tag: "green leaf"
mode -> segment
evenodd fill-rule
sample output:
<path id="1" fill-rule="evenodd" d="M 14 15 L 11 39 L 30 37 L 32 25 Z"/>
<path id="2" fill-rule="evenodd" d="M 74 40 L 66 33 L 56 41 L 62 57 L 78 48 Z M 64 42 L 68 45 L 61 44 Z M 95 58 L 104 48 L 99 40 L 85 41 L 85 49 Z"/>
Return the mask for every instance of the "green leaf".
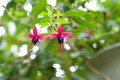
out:
<path id="1" fill-rule="evenodd" d="M 55 17 L 60 16 L 64 16 L 64 15 L 60 13 L 56 13 L 52 16 Z"/>
<path id="2" fill-rule="evenodd" d="M 45 23 L 41 23 L 41 28 L 43 28 L 49 26 L 51 24 L 48 22 L 43 22 Z"/>
<path id="3" fill-rule="evenodd" d="M 66 24 L 71 22 L 65 20 L 59 19 L 58 19 L 54 22 L 61 24 Z"/>
<path id="4" fill-rule="evenodd" d="M 46 12 L 42 12 L 41 11 L 40 16 L 44 16 L 49 14 Z"/>
<path id="5" fill-rule="evenodd" d="M 32 24 L 33 27 L 36 23 L 38 23 L 42 24 L 40 23 L 50 22 L 50 18 L 48 17 L 44 17 L 42 18 L 38 18 L 34 19 L 34 22 Z"/>
<path id="6" fill-rule="evenodd" d="M 39 34 L 42 35 L 48 35 L 53 33 L 41 33 L 43 34 Z"/>
<path id="7" fill-rule="evenodd" d="M 34 7 L 33 8 L 30 14 L 40 14 L 41 12 L 46 10 L 45 7 L 47 6 L 46 1 L 47 0 L 42 0 L 40 1 L 42 2 L 38 3 L 39 4 Z"/>
<path id="8" fill-rule="evenodd" d="M 46 7 L 46 8 L 48 12 L 48 14 L 52 14 L 52 12 L 49 6 Z"/>
<path id="9" fill-rule="evenodd" d="M 67 11 L 65 14 L 65 16 L 71 17 L 75 16 L 73 17 L 81 17 L 87 14 L 87 12 L 81 11 Z"/>
<path id="10" fill-rule="evenodd" d="M 93 26 L 89 24 L 91 23 L 85 21 L 85 20 L 82 19 L 78 17 L 70 17 L 78 24 L 84 26 L 83 28 L 87 27 L 91 27 Z"/>

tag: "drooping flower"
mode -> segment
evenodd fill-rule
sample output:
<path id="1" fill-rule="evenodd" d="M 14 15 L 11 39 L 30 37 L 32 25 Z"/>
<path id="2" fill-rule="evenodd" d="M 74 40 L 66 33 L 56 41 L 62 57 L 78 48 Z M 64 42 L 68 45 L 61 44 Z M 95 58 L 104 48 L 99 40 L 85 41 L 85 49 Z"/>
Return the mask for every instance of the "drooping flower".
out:
<path id="1" fill-rule="evenodd" d="M 64 37 L 68 37 L 72 35 L 72 33 L 63 33 L 63 29 L 62 26 L 59 26 L 58 29 L 57 33 L 58 32 L 57 34 L 50 34 L 49 37 L 53 38 L 57 38 L 58 42 L 58 54 L 60 54 L 62 47 L 63 49 Z"/>
<path id="2" fill-rule="evenodd" d="M 32 40 L 32 43 L 30 44 L 35 45 L 36 43 L 40 43 L 39 39 L 40 40 L 43 40 L 47 38 L 47 36 L 38 35 L 40 34 L 38 32 L 36 26 L 34 26 L 33 30 L 33 34 L 28 34 L 29 38 L 33 39 Z"/>

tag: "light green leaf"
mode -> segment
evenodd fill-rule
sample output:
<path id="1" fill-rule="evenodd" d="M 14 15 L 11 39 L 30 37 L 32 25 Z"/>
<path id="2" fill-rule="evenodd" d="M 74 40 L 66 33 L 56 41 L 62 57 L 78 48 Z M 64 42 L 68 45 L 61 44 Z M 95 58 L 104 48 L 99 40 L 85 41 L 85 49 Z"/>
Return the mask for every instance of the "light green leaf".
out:
<path id="1" fill-rule="evenodd" d="M 49 13 L 43 12 L 42 13 L 41 11 L 40 16 L 44 16 L 48 14 Z"/>
<path id="2" fill-rule="evenodd" d="M 77 17 L 81 17 L 87 14 L 87 12 L 81 11 L 67 11 L 65 14 L 65 16 L 74 17 L 72 16 Z"/>
<path id="3" fill-rule="evenodd" d="M 51 24 L 48 22 L 43 22 L 45 23 L 41 23 L 41 28 L 43 28 L 49 26 Z"/>
<path id="4" fill-rule="evenodd" d="M 56 13 L 52 16 L 55 17 L 60 16 L 64 16 L 64 15 L 60 13 Z"/>
<path id="5" fill-rule="evenodd" d="M 42 0 L 40 1 L 42 2 L 38 3 L 39 4 L 34 7 L 33 8 L 30 14 L 32 15 L 33 14 L 39 14 L 47 9 L 45 9 L 46 5 L 47 7 L 46 0 Z"/>
<path id="6" fill-rule="evenodd" d="M 48 14 L 52 14 L 52 12 L 49 6 L 47 6 L 46 9 L 48 13 Z"/>
<path id="7" fill-rule="evenodd" d="M 65 20 L 59 19 L 58 19 L 54 22 L 61 24 L 66 24 L 71 22 Z"/>

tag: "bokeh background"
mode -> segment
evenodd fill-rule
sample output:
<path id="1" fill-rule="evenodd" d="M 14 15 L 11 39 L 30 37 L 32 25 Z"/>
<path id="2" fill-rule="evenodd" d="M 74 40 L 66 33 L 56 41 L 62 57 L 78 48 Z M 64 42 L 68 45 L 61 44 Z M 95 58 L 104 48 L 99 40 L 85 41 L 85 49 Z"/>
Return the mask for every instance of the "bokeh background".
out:
<path id="1" fill-rule="evenodd" d="M 118 0 L 0 0 L 0 80 L 89 80 L 88 75 L 89 68 L 85 65 L 87 61 L 91 60 L 96 56 L 98 51 L 102 49 L 120 41 L 120 1 Z M 59 24 L 63 26 L 65 32 L 70 32 L 74 34 L 69 38 L 65 38 L 64 44 L 64 48 L 60 55 L 59 56 L 57 52 L 58 46 L 57 39 L 48 38 L 45 40 L 41 40 L 41 43 L 34 46 L 31 46 L 31 40 L 27 35 L 32 33 L 32 29 L 35 25 L 40 32 L 41 35 L 48 35 L 54 33 L 56 33 L 56 30 Z"/>

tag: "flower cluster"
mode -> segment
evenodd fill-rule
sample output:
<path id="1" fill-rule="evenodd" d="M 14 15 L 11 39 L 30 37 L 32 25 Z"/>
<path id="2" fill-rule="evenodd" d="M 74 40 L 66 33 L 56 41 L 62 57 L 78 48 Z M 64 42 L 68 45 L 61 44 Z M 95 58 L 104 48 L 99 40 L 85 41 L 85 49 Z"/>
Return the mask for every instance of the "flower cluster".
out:
<path id="1" fill-rule="evenodd" d="M 63 29 L 62 26 L 59 26 L 57 32 L 57 34 L 50 34 L 49 37 L 53 38 L 57 38 L 58 42 L 58 51 L 59 55 L 63 46 L 64 41 L 64 37 L 68 37 L 72 35 L 72 33 L 63 33 Z M 40 40 L 43 40 L 47 38 L 49 36 L 45 36 L 39 35 L 38 31 L 37 33 L 37 28 L 34 26 L 33 30 L 33 34 L 28 34 L 29 38 L 33 39 L 32 40 L 32 43 L 30 44 L 35 45 L 36 43 L 40 43 L 39 39 Z"/>

